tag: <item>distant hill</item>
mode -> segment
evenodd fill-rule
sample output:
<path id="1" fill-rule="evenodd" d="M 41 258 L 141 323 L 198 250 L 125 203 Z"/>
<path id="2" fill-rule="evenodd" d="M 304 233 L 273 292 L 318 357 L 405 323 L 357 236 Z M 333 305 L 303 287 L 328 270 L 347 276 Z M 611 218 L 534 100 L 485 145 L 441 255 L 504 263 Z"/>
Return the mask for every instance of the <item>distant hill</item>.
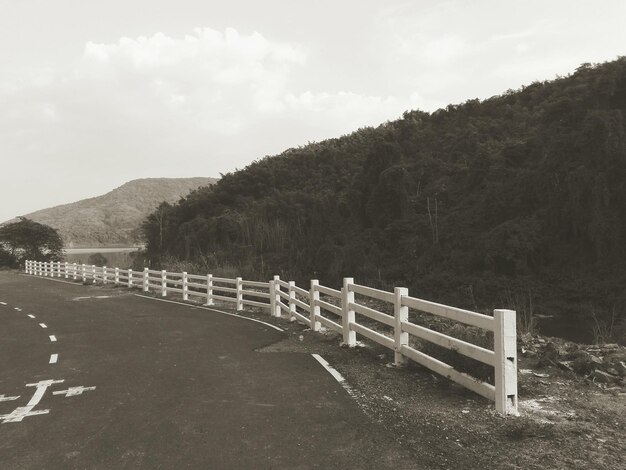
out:
<path id="1" fill-rule="evenodd" d="M 174 203 L 186 195 L 192 190 L 215 183 L 218 179 L 205 177 L 194 178 L 150 178 L 133 180 L 103 195 L 30 213 L 25 217 L 58 229 L 67 247 L 126 246 L 140 243 L 139 230 L 142 221 L 162 202 Z"/>
<path id="2" fill-rule="evenodd" d="M 568 318 L 567 326 L 597 319 L 626 331 L 626 75 L 626 57 L 600 65 L 584 64 L 567 77 L 532 84 L 483 101 L 473 99 L 432 112 L 410 111 L 403 118 L 342 137 L 287 150 L 282 155 L 260 159 L 244 169 L 225 175 L 211 188 L 197 191 L 167 212 L 151 216 L 144 226 L 153 267 L 160 260 L 175 258 L 207 264 L 206 269 L 223 266 L 241 274 L 269 280 L 274 273 L 302 282 L 315 278 L 338 286 L 342 276 L 354 276 L 359 282 L 409 286 L 412 294 L 473 309 L 501 307 Z"/>

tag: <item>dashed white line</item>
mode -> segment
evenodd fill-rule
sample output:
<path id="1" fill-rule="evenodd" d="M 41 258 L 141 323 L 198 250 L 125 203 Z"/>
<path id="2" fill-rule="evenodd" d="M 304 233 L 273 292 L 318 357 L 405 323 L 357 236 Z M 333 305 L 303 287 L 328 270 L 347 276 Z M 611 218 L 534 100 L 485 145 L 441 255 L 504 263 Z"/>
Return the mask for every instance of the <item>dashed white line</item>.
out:
<path id="1" fill-rule="evenodd" d="M 29 314 L 27 316 L 32 319 L 34 319 L 37 317 L 33 316 L 35 315 Z"/>
<path id="2" fill-rule="evenodd" d="M 5 302 L 0 302 L 0 304 L 5 306 L 8 304 Z"/>
<path id="3" fill-rule="evenodd" d="M 39 323 L 39 325 L 40 327 L 45 329 L 46 327 L 47 329 L 47 325 L 44 323 Z"/>
<path id="4" fill-rule="evenodd" d="M 18 311 L 22 311 L 22 309 L 17 307 L 14 307 L 14 310 Z"/>
<path id="5" fill-rule="evenodd" d="M 56 342 L 57 340 L 56 336 L 54 335 L 50 335 L 49 338 L 51 342 Z"/>
<path id="6" fill-rule="evenodd" d="M 52 364 L 53 364 L 57 363 L 58 359 L 58 354 L 52 354 L 50 357 L 49 363 Z"/>

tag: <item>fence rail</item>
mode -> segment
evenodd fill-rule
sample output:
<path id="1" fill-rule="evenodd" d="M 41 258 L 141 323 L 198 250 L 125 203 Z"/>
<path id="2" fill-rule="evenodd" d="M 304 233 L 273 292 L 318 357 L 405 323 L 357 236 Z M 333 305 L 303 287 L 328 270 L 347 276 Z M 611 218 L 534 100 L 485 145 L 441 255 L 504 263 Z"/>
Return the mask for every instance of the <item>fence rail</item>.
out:
<path id="1" fill-rule="evenodd" d="M 208 306 L 216 302 L 233 303 L 237 312 L 248 306 L 269 310 L 272 316 L 279 317 L 285 314 L 290 320 L 302 322 L 318 332 L 323 326 L 342 334 L 343 343 L 349 346 L 357 345 L 357 334 L 394 351 L 394 362 L 399 365 L 411 360 L 494 402 L 497 411 L 503 414 L 517 414 L 518 399 L 517 384 L 516 311 L 498 309 L 490 316 L 409 296 L 408 289 L 397 286 L 392 293 L 356 284 L 352 278 L 345 278 L 341 290 L 320 285 L 317 280 L 312 280 L 308 290 L 296 285 L 294 281 L 285 281 L 276 276 L 269 282 L 215 277 L 211 274 L 202 275 L 151 270 L 146 268 L 142 271 L 63 262 L 43 262 L 27 260 L 25 264 L 25 273 L 38 276 L 57 277 L 93 283 L 99 282 L 157 291 L 164 297 L 171 292 L 180 293 L 185 301 L 191 296 L 203 298 Z M 409 320 L 409 310 L 419 311 L 492 332 L 494 337 L 494 349 L 490 350 L 414 323 Z M 411 346 L 411 337 L 448 349 L 494 368 L 494 384 L 484 382 Z M 387 305 L 392 314 L 371 307 L 377 302 Z M 367 299 L 375 301 L 365 306 Z M 358 321 L 363 316 L 367 321 Z"/>

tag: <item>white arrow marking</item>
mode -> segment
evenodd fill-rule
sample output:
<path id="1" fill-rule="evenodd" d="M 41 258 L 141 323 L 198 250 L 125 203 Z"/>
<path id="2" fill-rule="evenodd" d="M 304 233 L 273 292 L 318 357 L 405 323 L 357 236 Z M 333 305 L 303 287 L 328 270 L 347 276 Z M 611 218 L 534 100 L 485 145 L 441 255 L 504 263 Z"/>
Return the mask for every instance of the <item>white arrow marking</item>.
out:
<path id="1" fill-rule="evenodd" d="M 47 329 L 47 325 L 43 323 L 40 323 L 39 325 L 40 327 L 45 329 L 46 327 Z"/>
<path id="2" fill-rule="evenodd" d="M 49 363 L 52 364 L 53 364 L 57 363 L 58 359 L 58 354 L 52 354 L 50 357 Z"/>
<path id="3" fill-rule="evenodd" d="M 88 391 L 92 391 L 96 389 L 96 387 L 95 386 L 91 387 L 87 387 L 79 386 L 77 387 L 71 387 L 67 389 L 69 390 L 57 391 L 53 392 L 53 395 L 59 395 L 64 394 L 66 398 L 67 397 L 71 397 L 75 396 L 82 395 L 83 392 Z"/>
<path id="4" fill-rule="evenodd" d="M 0 402 L 9 401 L 17 400 L 20 396 L 17 396 L 7 397 L 3 394 L 1 395 L 0 396 Z"/>
<path id="5" fill-rule="evenodd" d="M 27 384 L 26 387 L 35 387 L 37 388 L 32 398 L 25 407 L 18 407 L 11 413 L 7 415 L 0 415 L 0 419 L 3 423 L 18 422 L 22 421 L 26 417 L 44 414 L 48 414 L 50 410 L 42 410 L 32 411 L 35 406 L 40 402 L 48 387 L 54 384 L 64 382 L 64 380 L 47 380 L 45 381 L 41 381 L 37 383 Z"/>

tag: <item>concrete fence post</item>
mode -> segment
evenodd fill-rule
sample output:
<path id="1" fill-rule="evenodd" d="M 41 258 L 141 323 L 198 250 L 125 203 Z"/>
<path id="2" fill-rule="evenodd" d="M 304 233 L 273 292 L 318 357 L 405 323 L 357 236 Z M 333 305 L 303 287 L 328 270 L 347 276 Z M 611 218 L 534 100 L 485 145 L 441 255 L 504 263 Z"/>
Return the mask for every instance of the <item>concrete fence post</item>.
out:
<path id="1" fill-rule="evenodd" d="M 167 277 L 166 270 L 161 270 L 161 296 L 166 298 L 167 294 Z"/>
<path id="2" fill-rule="evenodd" d="M 48 262 L 44 262 L 44 277 L 48 277 L 49 268 L 48 266 Z"/>
<path id="3" fill-rule="evenodd" d="M 82 282 L 85 283 L 86 283 L 86 273 L 85 264 L 81 264 L 81 272 Z"/>
<path id="4" fill-rule="evenodd" d="M 188 300 L 188 280 L 187 276 L 188 276 L 187 272 L 182 272 L 182 291 L 183 300 L 186 301 Z"/>
<path id="5" fill-rule="evenodd" d="M 510 414 L 514 415 L 518 415 L 517 372 L 516 321 L 516 312 L 512 310 L 500 309 L 495 309 L 494 314 L 495 327 L 494 332 L 495 378 L 496 410 L 504 415 Z"/>
<path id="6" fill-rule="evenodd" d="M 28 274 L 29 261 L 27 260 L 25 260 L 24 269 L 24 273 L 27 274 Z"/>
<path id="7" fill-rule="evenodd" d="M 108 272 L 107 269 L 109 269 L 105 266 L 104 265 L 102 269 L 103 279 L 103 284 L 107 284 L 107 276 Z"/>
<path id="8" fill-rule="evenodd" d="M 148 292 L 149 290 L 149 275 L 148 268 L 146 267 L 144 267 L 143 276 L 143 290 L 144 292 Z"/>
<path id="9" fill-rule="evenodd" d="M 115 285 L 119 285 L 119 267 L 115 267 L 114 279 L 114 283 Z"/>
<path id="10" fill-rule="evenodd" d="M 296 306 L 293 300 L 296 298 L 296 294 L 294 289 L 293 288 L 295 285 L 295 281 L 289 281 L 288 284 L 289 306 L 289 310 L 290 314 L 289 319 L 292 322 L 296 321 L 296 317 L 292 314 L 297 311 L 296 310 Z"/>
<path id="11" fill-rule="evenodd" d="M 207 274 L 207 297 L 206 304 L 204 305 L 210 306 L 214 304 L 213 297 L 213 275 L 211 274 Z"/>
<path id="12" fill-rule="evenodd" d="M 133 284 L 133 270 L 129 268 L 128 271 L 128 288 L 132 288 Z"/>
<path id="13" fill-rule="evenodd" d="M 408 345 L 409 336 L 407 332 L 402 331 L 402 322 L 408 322 L 408 307 L 402 305 L 402 296 L 408 296 L 408 289 L 404 287 L 395 287 L 394 292 L 394 317 L 395 321 L 394 328 L 394 339 L 395 343 L 394 354 L 394 364 L 398 366 L 406 363 L 407 359 L 402 353 L 402 345 Z"/>
<path id="14" fill-rule="evenodd" d="M 237 276 L 236 281 L 236 310 L 239 311 L 243 310 L 243 301 L 242 303 L 243 297 L 242 291 L 243 289 L 242 278 Z"/>
<path id="15" fill-rule="evenodd" d="M 316 289 L 319 285 L 319 280 L 311 280 L 310 285 L 310 323 L 312 331 L 316 332 L 321 329 L 321 323 L 317 319 L 320 315 L 320 307 L 318 303 L 320 299 L 320 292 Z"/>
<path id="16" fill-rule="evenodd" d="M 67 279 L 68 279 L 69 276 L 68 271 L 68 267 L 69 263 L 65 262 L 64 263 L 64 278 Z"/>
<path id="17" fill-rule="evenodd" d="M 342 316 L 343 338 L 343 344 L 352 347 L 356 345 L 356 332 L 351 329 L 351 324 L 355 322 L 355 312 L 350 307 L 350 303 L 354 303 L 355 297 L 354 292 L 350 290 L 350 285 L 354 284 L 354 278 L 343 278 L 342 299 Z"/>
<path id="18" fill-rule="evenodd" d="M 274 290 L 275 294 L 274 301 L 274 311 L 272 312 L 273 316 L 277 317 L 281 317 L 282 312 L 281 309 L 281 298 L 280 293 L 281 291 L 280 278 L 277 274 L 274 277 L 274 285 L 275 289 Z"/>
<path id="19" fill-rule="evenodd" d="M 97 280 L 96 273 L 96 266 L 94 265 L 92 265 L 92 283 L 95 284 L 96 284 L 96 278 Z"/>
<path id="20" fill-rule="evenodd" d="M 73 263 L 73 269 L 72 267 L 73 276 L 73 280 L 77 280 L 77 263 Z"/>

